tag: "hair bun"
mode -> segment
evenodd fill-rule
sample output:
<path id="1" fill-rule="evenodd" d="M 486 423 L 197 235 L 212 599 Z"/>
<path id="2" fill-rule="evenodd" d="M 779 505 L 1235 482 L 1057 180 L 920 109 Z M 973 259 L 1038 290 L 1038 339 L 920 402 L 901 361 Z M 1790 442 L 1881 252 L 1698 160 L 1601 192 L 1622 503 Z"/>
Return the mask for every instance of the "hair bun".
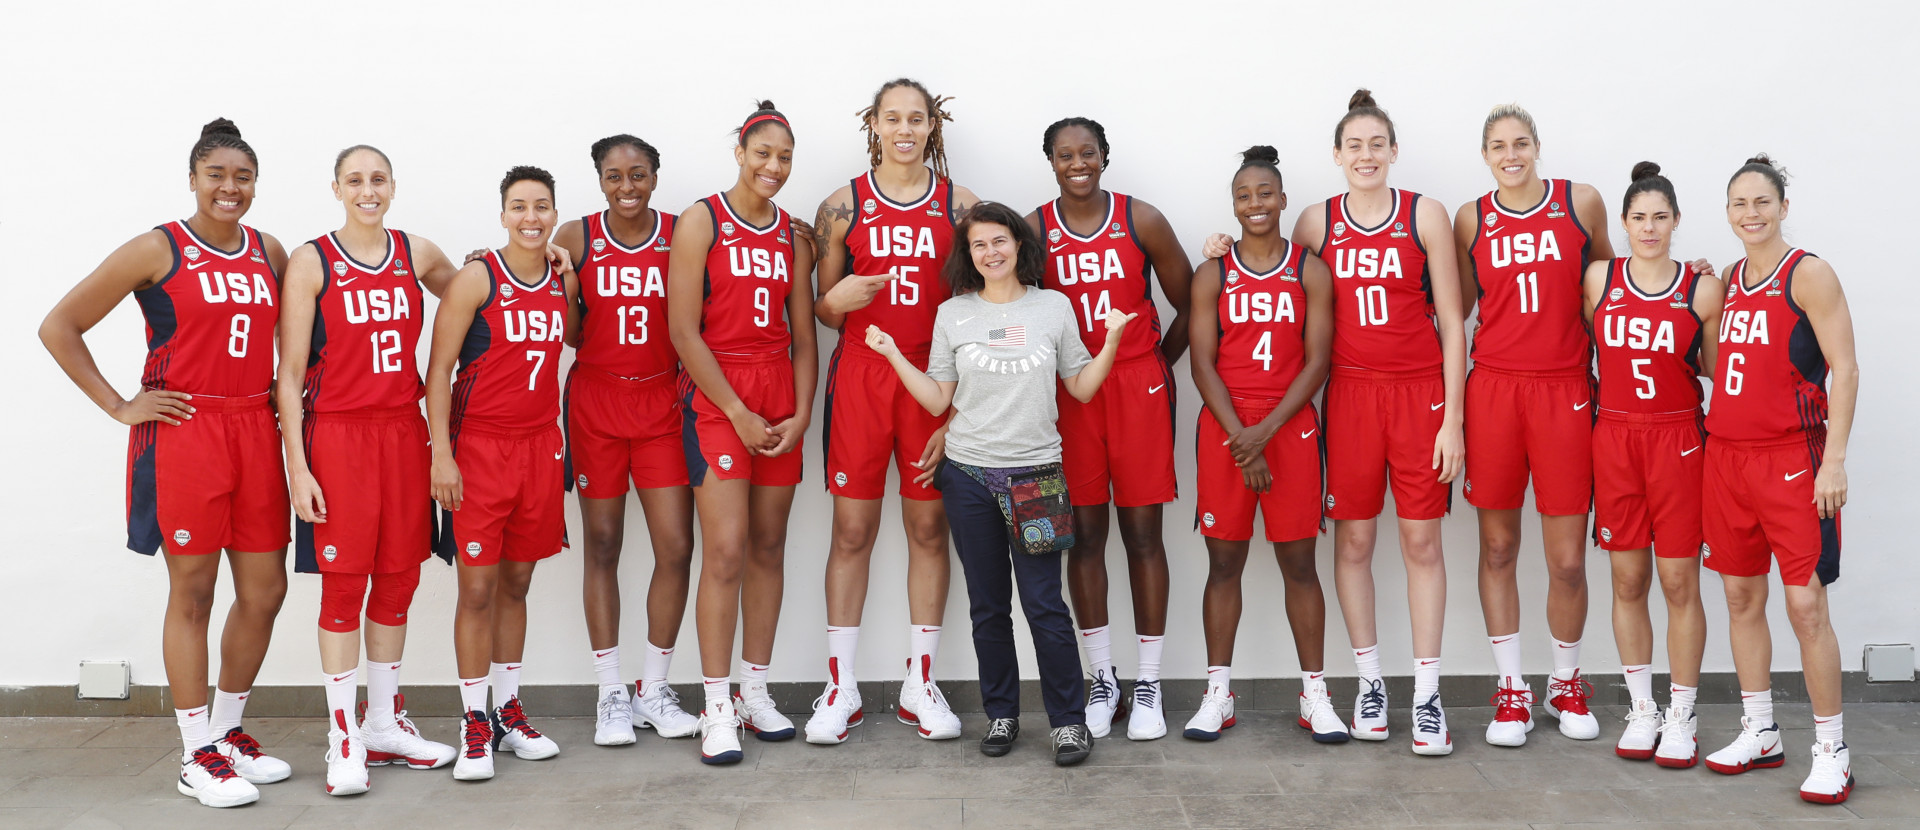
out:
<path id="1" fill-rule="evenodd" d="M 1779 169 L 1779 164 L 1766 153 L 1762 152 L 1748 159 L 1744 164 L 1756 164 Z"/>
<path id="2" fill-rule="evenodd" d="M 1348 106 L 1349 110 L 1364 108 L 1379 108 L 1369 89 L 1360 88 L 1350 98 Z"/>
<path id="3" fill-rule="evenodd" d="M 756 103 L 757 110 L 764 111 L 770 111 L 778 109 L 773 102 L 769 100 L 761 100 Z"/>
<path id="4" fill-rule="evenodd" d="M 1649 161 L 1643 161 L 1636 164 L 1632 169 L 1630 176 L 1630 182 L 1661 175 L 1661 168 L 1659 164 Z"/>
<path id="5" fill-rule="evenodd" d="M 241 130 L 230 120 L 222 117 L 217 118 L 203 126 L 201 134 L 202 139 L 211 135 L 222 134 L 227 134 L 237 137 L 241 137 Z"/>
<path id="6" fill-rule="evenodd" d="M 1264 163 L 1277 165 L 1280 157 L 1275 147 L 1267 145 L 1255 145 L 1242 152 L 1243 163 Z"/>

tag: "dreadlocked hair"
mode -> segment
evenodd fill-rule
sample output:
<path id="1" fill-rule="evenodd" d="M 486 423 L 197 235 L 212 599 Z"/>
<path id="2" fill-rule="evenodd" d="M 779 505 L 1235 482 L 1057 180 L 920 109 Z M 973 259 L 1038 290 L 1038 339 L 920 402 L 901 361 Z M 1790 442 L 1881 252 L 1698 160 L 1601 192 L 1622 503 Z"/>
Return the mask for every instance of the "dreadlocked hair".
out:
<path id="1" fill-rule="evenodd" d="M 240 129 L 231 121 L 223 117 L 217 118 L 203 126 L 200 136 L 190 152 L 189 173 L 197 172 L 197 165 L 218 148 L 229 148 L 236 149 L 244 153 L 257 169 L 258 165 L 257 155 L 247 142 L 242 139 Z"/>
<path id="2" fill-rule="evenodd" d="M 952 115 L 944 109 L 944 103 L 953 100 L 952 96 L 935 96 L 916 80 L 902 77 L 887 82 L 875 92 L 871 105 L 856 113 L 861 120 L 861 129 L 866 133 L 871 167 L 876 169 L 882 164 L 882 142 L 873 125 L 878 116 L 882 98 L 889 90 L 899 87 L 908 87 L 920 93 L 925 99 L 931 126 L 924 155 L 937 178 L 948 178 L 948 170 L 944 148 L 943 122 L 953 120 Z"/>

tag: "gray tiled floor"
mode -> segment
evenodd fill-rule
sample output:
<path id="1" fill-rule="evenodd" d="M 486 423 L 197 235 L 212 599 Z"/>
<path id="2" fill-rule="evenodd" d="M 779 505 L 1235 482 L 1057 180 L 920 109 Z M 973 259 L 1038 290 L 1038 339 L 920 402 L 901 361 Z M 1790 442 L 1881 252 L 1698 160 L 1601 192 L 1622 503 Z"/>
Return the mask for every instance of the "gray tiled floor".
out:
<path id="1" fill-rule="evenodd" d="M 1399 737 L 1384 744 L 1315 745 L 1281 712 L 1241 712 L 1240 725 L 1213 745 L 1183 740 L 1176 731 L 1188 713 L 1168 713 L 1176 732 L 1158 742 L 1100 741 L 1088 765 L 1054 768 L 1044 748 L 1045 719 L 1028 717 L 1022 741 L 1006 759 L 984 758 L 974 748 L 984 724 L 975 715 L 961 741 L 928 743 L 890 718 L 874 717 L 839 748 L 746 741 L 744 763 L 731 768 L 702 768 L 693 741 L 666 741 L 644 731 L 635 746 L 605 749 L 591 745 L 592 721 L 575 718 L 535 718 L 566 750 L 545 763 L 502 758 L 494 782 L 459 785 L 443 771 L 376 768 L 371 793 L 339 800 L 323 794 L 323 725 L 286 719 L 250 722 L 253 735 L 296 768 L 293 780 L 265 787 L 260 803 L 236 810 L 207 810 L 174 792 L 176 732 L 168 719 L 0 719 L 0 828 L 156 828 L 487 827 L 806 828 L 1331 827 L 1464 826 L 1501 829 L 1604 825 L 1715 830 L 1778 828 L 1816 821 L 1843 821 L 1860 828 L 1920 828 L 1920 704 L 1860 704 L 1847 710 L 1857 789 L 1847 805 L 1826 807 L 1802 803 L 1796 793 L 1812 738 L 1805 706 L 1780 706 L 1789 752 L 1787 767 L 1726 778 L 1701 768 L 1679 771 L 1617 759 L 1611 751 L 1621 712 L 1603 710 L 1604 738 L 1590 743 L 1567 740 L 1545 719 L 1522 750 L 1491 748 L 1478 737 L 1491 710 L 1462 708 L 1450 712 L 1458 751 L 1448 759 L 1417 758 Z M 1737 706 L 1704 706 L 1702 747 L 1718 747 L 1735 733 Z M 452 738 L 453 720 L 422 722 L 429 735 Z M 1407 725 L 1399 712 L 1392 726 L 1404 737 Z"/>

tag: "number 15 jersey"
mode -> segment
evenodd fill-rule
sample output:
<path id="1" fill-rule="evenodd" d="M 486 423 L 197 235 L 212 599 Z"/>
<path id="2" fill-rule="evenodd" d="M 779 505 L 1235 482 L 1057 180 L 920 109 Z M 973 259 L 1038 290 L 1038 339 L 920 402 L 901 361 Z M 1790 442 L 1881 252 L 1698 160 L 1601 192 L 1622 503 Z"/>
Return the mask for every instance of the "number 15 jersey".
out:
<path id="1" fill-rule="evenodd" d="M 842 327 L 841 348 L 871 352 L 864 339 L 867 325 L 876 325 L 893 337 L 901 352 L 917 365 L 925 366 L 939 304 L 952 296 L 941 270 L 953 247 L 953 185 L 945 178 L 932 178 L 926 193 L 914 202 L 903 204 L 890 200 L 879 189 L 870 172 L 852 180 L 851 187 L 856 209 L 845 237 L 849 275 L 895 274 L 896 278 L 864 308 L 846 313 Z"/>

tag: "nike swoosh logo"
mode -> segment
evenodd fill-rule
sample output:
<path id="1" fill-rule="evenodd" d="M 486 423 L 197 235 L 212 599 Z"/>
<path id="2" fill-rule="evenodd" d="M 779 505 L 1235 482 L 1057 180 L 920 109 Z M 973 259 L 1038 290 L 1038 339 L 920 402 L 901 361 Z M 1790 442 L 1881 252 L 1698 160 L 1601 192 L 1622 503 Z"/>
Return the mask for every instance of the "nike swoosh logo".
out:
<path id="1" fill-rule="evenodd" d="M 500 304 L 502 307 L 509 306 L 524 298 L 516 298 L 509 300 L 503 300 Z"/>
<path id="2" fill-rule="evenodd" d="M 1492 238 L 1495 234 L 1499 232 L 1500 228 L 1492 228 L 1485 231 L 1485 238 Z"/>
<path id="3" fill-rule="evenodd" d="M 1625 671 L 1629 674 L 1635 673 L 1639 673 L 1648 670 L 1644 668 L 1630 668 Z"/>
<path id="4" fill-rule="evenodd" d="M 1606 311 L 1610 311 L 1622 306 L 1626 305 L 1626 303 L 1612 303 L 1605 306 L 1603 310 Z"/>
<path id="5" fill-rule="evenodd" d="M 210 263 L 212 260 L 204 260 L 199 262 L 190 263 L 186 266 L 188 270 L 196 270 Z"/>
<path id="6" fill-rule="evenodd" d="M 464 682 L 464 686 L 469 687 L 483 683 L 488 681 L 484 679 L 480 680 Z"/>
<path id="7" fill-rule="evenodd" d="M 558 453 L 556 453 L 555 458 L 555 460 L 562 460 L 563 456 L 562 454 Z"/>
<path id="8" fill-rule="evenodd" d="M 969 317 L 956 322 L 955 325 L 963 325 L 975 318 L 973 315 Z"/>
<path id="9" fill-rule="evenodd" d="M 351 676 L 351 673 L 347 674 L 336 677 L 331 678 L 333 682 L 339 682 L 344 680 Z"/>
<path id="10" fill-rule="evenodd" d="M 1500 644 L 1515 639 L 1511 636 L 1506 638 L 1493 640 L 1493 644 Z"/>
<path id="11" fill-rule="evenodd" d="M 607 652 L 596 652 L 595 654 L 596 658 L 600 658 L 604 657 L 608 654 L 614 653 L 611 650 Z"/>
<path id="12" fill-rule="evenodd" d="M 1444 402 L 1443 402 L 1430 405 L 1430 411 L 1436 411 L 1444 406 Z"/>
<path id="13" fill-rule="evenodd" d="M 1148 393 L 1150 395 L 1155 394 L 1159 391 L 1164 388 L 1165 384 L 1162 384 L 1149 388 Z"/>
<path id="14" fill-rule="evenodd" d="M 519 665 L 514 665 L 506 667 L 505 671 L 517 671 L 522 667 Z"/>
<path id="15" fill-rule="evenodd" d="M 730 246 L 740 241 L 740 238 L 730 238 L 722 241 L 722 244 L 726 246 Z"/>
<path id="16" fill-rule="evenodd" d="M 597 262 L 612 256 L 611 252 L 594 255 L 590 258 L 590 261 Z"/>
<path id="17" fill-rule="evenodd" d="M 1784 476 L 1784 481 L 1791 481 L 1808 471 L 1803 469 L 1802 471 L 1792 474 L 1788 474 Z"/>
<path id="18" fill-rule="evenodd" d="M 336 287 L 343 288 L 360 278 L 357 276 L 351 279 L 339 280 L 335 282 Z"/>
<path id="19" fill-rule="evenodd" d="M 1420 665 L 1431 665 L 1438 662 L 1438 660 L 1424 660 L 1419 662 Z"/>
<path id="20" fill-rule="evenodd" d="M 1061 243 L 1063 244 L 1049 246 L 1049 253 L 1056 252 L 1066 247 L 1070 243 Z"/>
<path id="21" fill-rule="evenodd" d="M 1685 457 L 1700 449 L 1697 445 L 1696 447 L 1682 452 L 1681 455 Z"/>
<path id="22" fill-rule="evenodd" d="M 1240 283 L 1228 286 L 1223 293 L 1230 294 L 1246 285 L 1246 283 Z"/>
<path id="23" fill-rule="evenodd" d="M 1585 402 L 1578 404 L 1573 407 L 1575 411 L 1582 411 L 1591 402 Z"/>
<path id="24" fill-rule="evenodd" d="M 941 629 L 937 628 L 933 628 L 921 627 L 920 630 L 923 633 L 935 633 L 940 631 Z"/>
<path id="25" fill-rule="evenodd" d="M 1338 245 L 1344 243 L 1344 238 L 1336 238 L 1331 240 L 1328 244 L 1329 246 Z"/>
<path id="26" fill-rule="evenodd" d="M 1161 642 L 1164 639 L 1160 637 L 1146 638 L 1142 637 L 1144 638 L 1140 638 L 1140 642 L 1145 643 Z"/>
<path id="27" fill-rule="evenodd" d="M 876 212 L 876 214 L 864 216 L 860 219 L 860 224 L 863 225 L 869 224 L 880 217 Z"/>
<path id="28" fill-rule="evenodd" d="M 1317 428 L 1302 432 L 1300 438 L 1306 439 L 1312 436 L 1316 431 L 1317 433 Z"/>
<path id="29" fill-rule="evenodd" d="M 335 624 L 344 624 L 346 620 L 337 618 L 333 620 Z"/>
<path id="30" fill-rule="evenodd" d="M 1579 644 L 1571 644 L 1558 643 L 1555 645 L 1559 648 L 1574 648 Z"/>

